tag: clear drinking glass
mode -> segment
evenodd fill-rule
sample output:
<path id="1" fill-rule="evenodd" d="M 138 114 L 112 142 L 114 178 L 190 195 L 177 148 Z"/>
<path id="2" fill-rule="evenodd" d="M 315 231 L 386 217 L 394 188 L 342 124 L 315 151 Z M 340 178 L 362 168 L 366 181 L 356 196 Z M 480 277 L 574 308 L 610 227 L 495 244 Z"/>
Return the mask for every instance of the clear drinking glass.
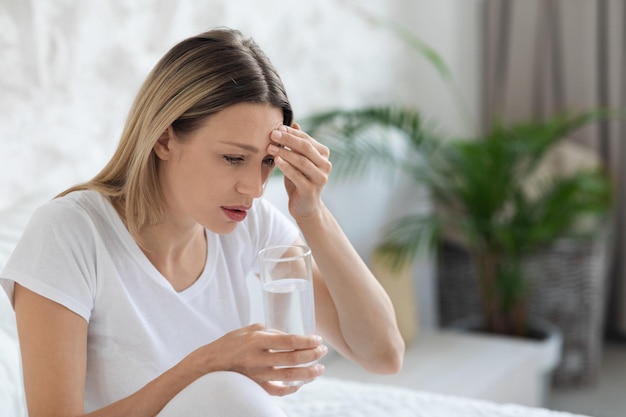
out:
<path id="1" fill-rule="evenodd" d="M 284 245 L 264 248 L 259 253 L 259 263 L 262 288 L 266 331 L 290 334 L 307 335 L 313 334 L 315 330 L 315 318 L 311 258 L 311 251 L 309 247 L 302 245 Z M 303 384 L 307 381 L 274 381 L 278 384 L 292 386 Z M 313 362 L 299 366 L 310 366 L 316 362 Z"/>

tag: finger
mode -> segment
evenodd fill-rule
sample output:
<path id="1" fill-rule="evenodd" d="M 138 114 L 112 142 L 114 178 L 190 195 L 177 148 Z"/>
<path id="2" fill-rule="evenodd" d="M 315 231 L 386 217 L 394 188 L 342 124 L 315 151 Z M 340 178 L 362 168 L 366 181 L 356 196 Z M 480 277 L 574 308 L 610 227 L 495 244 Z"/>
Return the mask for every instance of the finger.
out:
<path id="1" fill-rule="evenodd" d="M 328 353 L 328 347 L 321 345 L 314 348 L 300 350 L 286 351 L 270 351 L 267 355 L 267 364 L 274 366 L 281 366 L 294 367 L 312 363 L 321 359 Z"/>
<path id="2" fill-rule="evenodd" d="M 302 386 L 295 385 L 293 386 L 281 385 L 268 381 L 260 383 L 261 387 L 272 396 L 283 396 L 288 395 L 294 393 L 299 390 Z"/>
<path id="3" fill-rule="evenodd" d="M 272 377 L 274 381 L 302 381 L 309 382 L 324 374 L 325 369 L 324 365 L 320 364 L 314 364 L 314 365 L 302 367 L 287 367 L 275 368 Z"/>
<path id="4" fill-rule="evenodd" d="M 320 166 L 326 165 L 330 153 L 328 148 L 309 136 L 304 131 L 285 126 L 281 126 L 272 132 L 270 137 L 274 143 L 285 149 L 293 151 L 305 156 L 312 160 L 315 165 Z"/>
<path id="5" fill-rule="evenodd" d="M 322 338 L 318 335 L 301 335 L 281 333 L 271 332 L 266 332 L 265 334 L 267 338 L 267 346 L 269 349 L 276 350 L 289 351 L 315 348 L 322 345 Z"/>
<path id="6" fill-rule="evenodd" d="M 328 178 L 332 170 L 332 166 L 329 160 L 323 157 L 315 150 L 310 142 L 306 141 L 304 145 L 299 145 L 292 149 L 285 145 L 282 146 L 272 143 L 268 146 L 268 153 L 274 156 L 279 169 L 287 176 L 291 175 L 290 179 L 297 180 L 301 176 L 303 176 L 302 180 L 309 180 L 319 186 L 323 186 L 328 182 Z M 281 164 L 281 159 L 289 164 Z M 306 184 L 300 182 L 301 187 Z M 308 149 L 302 151 L 303 147 Z M 292 169 L 287 165 L 291 165 Z"/>
<path id="7" fill-rule="evenodd" d="M 274 158 L 276 165 L 284 175 L 285 179 L 291 181 L 296 188 L 301 190 L 306 193 L 311 192 L 325 185 L 328 181 L 328 176 L 321 173 L 317 168 L 307 174 L 306 175 L 302 168 L 295 166 L 282 158 L 278 156 Z"/>
<path id="8" fill-rule="evenodd" d="M 269 153 L 275 157 L 275 161 L 278 166 L 285 174 L 290 174 L 282 168 L 286 168 L 284 164 L 281 165 L 281 162 L 285 162 L 293 167 L 295 171 L 300 171 L 304 178 L 315 184 L 324 186 L 328 182 L 328 178 L 331 167 L 329 162 L 325 160 L 324 167 L 320 167 L 316 165 L 307 157 L 294 152 L 283 149 L 278 149 L 275 147 L 269 150 Z M 297 175 L 294 171 L 293 175 Z"/>
<path id="9" fill-rule="evenodd" d="M 300 125 L 296 122 L 294 122 L 291 127 L 295 130 L 298 131 L 305 133 L 306 136 L 311 142 L 318 151 L 323 157 L 328 158 L 330 153 L 329 148 L 319 142 L 302 130 Z M 286 132 L 291 132 L 288 128 Z"/>
<path id="10" fill-rule="evenodd" d="M 300 151 L 286 147 L 281 147 L 271 144 L 268 149 L 268 152 L 275 157 L 280 157 L 299 170 L 307 177 L 317 183 L 325 184 L 329 175 L 332 170 L 332 166 L 329 160 L 323 157 L 315 150 L 310 150 Z M 312 149 L 312 145 L 308 144 L 306 146 Z"/>

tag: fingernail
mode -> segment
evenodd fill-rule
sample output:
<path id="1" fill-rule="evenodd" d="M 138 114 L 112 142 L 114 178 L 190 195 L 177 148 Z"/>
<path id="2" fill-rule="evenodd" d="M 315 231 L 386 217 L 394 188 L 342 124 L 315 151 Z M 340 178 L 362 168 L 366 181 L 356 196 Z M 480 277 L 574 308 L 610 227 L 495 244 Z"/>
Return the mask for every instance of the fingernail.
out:
<path id="1" fill-rule="evenodd" d="M 273 155 L 277 154 L 279 151 L 279 147 L 273 144 L 270 144 L 269 147 L 268 152 Z"/>
<path id="2" fill-rule="evenodd" d="M 282 134 L 281 132 L 277 130 L 273 130 L 271 133 L 270 137 L 275 140 L 281 138 Z"/>
<path id="3" fill-rule="evenodd" d="M 321 336 L 317 335 L 312 336 L 314 337 L 314 341 L 319 344 L 321 344 L 323 340 Z"/>
<path id="4" fill-rule="evenodd" d="M 283 125 L 280 125 L 278 129 L 282 131 L 287 131 L 287 127 Z"/>
<path id="5" fill-rule="evenodd" d="M 317 364 L 315 367 L 318 374 L 318 375 L 323 373 L 325 370 L 325 366 L 321 364 Z"/>

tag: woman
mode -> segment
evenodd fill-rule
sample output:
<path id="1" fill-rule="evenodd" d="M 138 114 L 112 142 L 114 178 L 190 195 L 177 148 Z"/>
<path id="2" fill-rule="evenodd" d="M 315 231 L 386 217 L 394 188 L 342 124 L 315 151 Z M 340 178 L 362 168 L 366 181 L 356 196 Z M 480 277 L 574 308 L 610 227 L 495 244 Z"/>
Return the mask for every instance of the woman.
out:
<path id="1" fill-rule="evenodd" d="M 234 30 L 217 29 L 180 42 L 159 61 L 141 88 L 131 110 L 117 150 L 103 170 L 89 182 L 69 189 L 36 211 L 0 277 L 16 311 L 25 385 L 29 416 L 164 416 L 217 415 L 282 416 L 270 396 L 294 393 L 299 387 L 276 385 L 269 381 L 312 380 L 323 373 L 323 365 L 300 366 L 320 359 L 326 352 L 322 337 L 339 352 L 372 372 L 393 373 L 400 370 L 404 348 L 390 301 L 321 200 L 321 192 L 331 170 L 328 149 L 311 138 L 292 121 L 292 111 L 279 75 L 257 45 Z M 301 243 L 300 234 L 313 251 L 317 337 L 268 333 L 261 324 L 248 325 L 249 307 L 245 276 L 256 269 L 256 255 L 263 246 Z M 298 228 L 260 196 L 274 164 L 283 172 L 290 210 Z"/>

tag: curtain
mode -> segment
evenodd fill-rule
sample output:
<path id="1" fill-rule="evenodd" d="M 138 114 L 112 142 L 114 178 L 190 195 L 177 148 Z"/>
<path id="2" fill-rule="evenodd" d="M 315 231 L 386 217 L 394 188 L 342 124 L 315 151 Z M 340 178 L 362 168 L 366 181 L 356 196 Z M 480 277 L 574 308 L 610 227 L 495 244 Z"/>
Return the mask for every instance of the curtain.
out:
<path id="1" fill-rule="evenodd" d="M 483 127 L 487 130 L 495 121 L 512 122 L 533 119 L 543 119 L 558 112 L 590 109 L 596 107 L 624 108 L 626 104 L 626 8 L 624 0 L 486 0 L 485 33 Z M 584 128 L 567 140 L 585 149 L 590 157 L 596 157 L 605 164 L 615 181 L 617 193 L 613 221 L 610 228 L 610 251 L 607 262 L 606 329 L 611 336 L 626 337 L 626 224 L 625 214 L 626 196 L 626 143 L 622 140 L 626 132 L 626 122 L 608 121 Z"/>

